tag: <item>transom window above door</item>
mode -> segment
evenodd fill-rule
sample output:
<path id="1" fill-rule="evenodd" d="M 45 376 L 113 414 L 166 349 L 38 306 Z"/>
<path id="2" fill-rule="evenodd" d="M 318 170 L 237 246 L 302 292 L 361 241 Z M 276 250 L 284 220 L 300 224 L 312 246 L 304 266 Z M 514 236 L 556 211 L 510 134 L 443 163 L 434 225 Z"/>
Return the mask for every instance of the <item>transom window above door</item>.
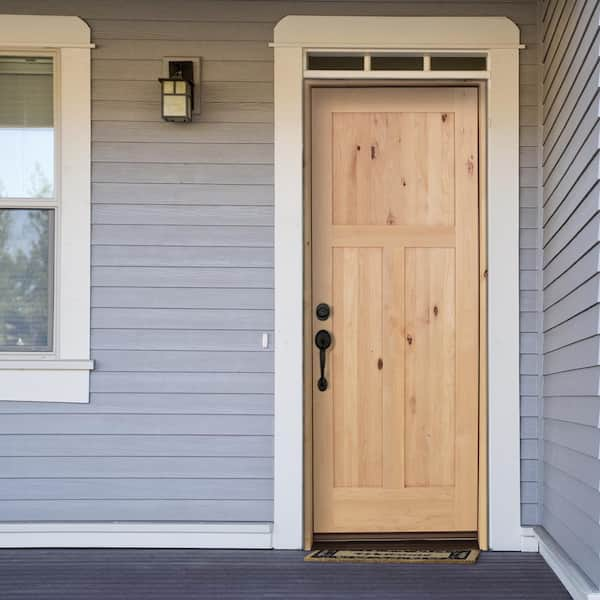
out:
<path id="1" fill-rule="evenodd" d="M 305 55 L 305 71 L 310 74 L 321 71 L 335 71 L 367 73 L 378 72 L 400 73 L 409 71 L 420 72 L 473 72 L 487 73 L 487 55 L 479 53 L 456 52 L 452 53 L 388 52 L 381 51 L 363 52 L 308 51 Z"/>

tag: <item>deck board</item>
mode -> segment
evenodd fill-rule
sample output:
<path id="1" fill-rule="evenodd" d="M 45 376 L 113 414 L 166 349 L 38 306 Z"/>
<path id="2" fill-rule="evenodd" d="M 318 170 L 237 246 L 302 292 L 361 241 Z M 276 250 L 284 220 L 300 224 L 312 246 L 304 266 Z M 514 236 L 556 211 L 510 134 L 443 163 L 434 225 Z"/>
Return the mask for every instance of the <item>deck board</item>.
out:
<path id="1" fill-rule="evenodd" d="M 539 554 L 503 553 L 483 553 L 476 565 L 331 564 L 303 562 L 304 553 L 297 551 L 74 549 L 0 550 L 0 597 L 5 600 L 99 598 L 137 600 L 211 598 L 236 599 L 273 598 L 350 599 L 369 598 L 403 600 L 426 599 L 462 600 L 467 599 L 504 600 L 569 599 L 569 595 Z"/>

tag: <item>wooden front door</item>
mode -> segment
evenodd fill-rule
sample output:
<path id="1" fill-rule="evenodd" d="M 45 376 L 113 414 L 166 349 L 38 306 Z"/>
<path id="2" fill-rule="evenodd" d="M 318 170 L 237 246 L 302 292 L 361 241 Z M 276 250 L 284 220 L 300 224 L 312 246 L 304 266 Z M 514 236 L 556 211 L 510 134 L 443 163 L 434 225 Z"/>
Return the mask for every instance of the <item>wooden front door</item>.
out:
<path id="1" fill-rule="evenodd" d="M 452 532 L 477 530 L 479 326 L 478 259 L 478 92 L 476 88 L 417 87 L 413 88 L 315 88 L 312 92 L 312 175 L 313 425 L 314 529 L 315 533 L 350 532 Z M 325 350 L 327 390 L 317 384 L 320 374 L 319 352 L 313 338 L 321 328 L 331 333 L 332 345 Z M 332 307 L 328 320 L 317 320 L 314 309 L 321 302 Z"/>

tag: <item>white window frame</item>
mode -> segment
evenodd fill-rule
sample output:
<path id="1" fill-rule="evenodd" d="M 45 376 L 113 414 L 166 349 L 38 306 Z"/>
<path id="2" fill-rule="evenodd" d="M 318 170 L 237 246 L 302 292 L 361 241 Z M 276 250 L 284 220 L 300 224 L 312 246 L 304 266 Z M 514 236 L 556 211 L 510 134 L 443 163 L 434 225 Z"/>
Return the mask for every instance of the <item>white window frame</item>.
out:
<path id="1" fill-rule="evenodd" d="M 303 83 L 305 77 L 315 78 L 315 72 L 305 73 L 305 52 L 310 51 L 354 51 L 471 52 L 487 56 L 488 72 L 424 72 L 423 79 L 487 79 L 487 147 L 488 355 L 488 398 L 489 536 L 491 550 L 520 550 L 519 321 L 519 30 L 513 22 L 503 17 L 338 17 L 287 16 L 279 22 L 274 30 L 275 188 L 275 353 L 274 466 L 274 510 L 273 545 L 277 548 L 301 548 L 303 537 L 303 126 Z M 377 76 L 371 72 L 320 72 L 320 78 L 371 79 Z M 420 72 L 384 73 L 386 79 L 419 79 Z"/>
<path id="2" fill-rule="evenodd" d="M 53 286 L 54 292 L 52 349 L 46 352 L 0 353 L 0 401 L 89 402 L 89 376 L 93 366 L 90 356 L 90 254 L 91 232 L 91 116 L 90 29 L 84 21 L 76 17 L 17 15 L 0 15 L 0 55 L 29 55 L 53 57 L 55 154 L 54 199 L 23 200 L 22 208 L 51 208 L 55 209 Z M 19 208 L 19 201 L 9 199 L 0 202 L 0 208 Z"/>

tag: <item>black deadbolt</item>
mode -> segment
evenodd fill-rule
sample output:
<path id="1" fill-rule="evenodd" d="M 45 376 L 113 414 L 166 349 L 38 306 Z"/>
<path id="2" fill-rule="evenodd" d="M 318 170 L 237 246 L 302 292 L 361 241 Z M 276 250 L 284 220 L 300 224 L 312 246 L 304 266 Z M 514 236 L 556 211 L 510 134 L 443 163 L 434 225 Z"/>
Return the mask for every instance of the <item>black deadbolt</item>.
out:
<path id="1" fill-rule="evenodd" d="M 317 305 L 316 310 L 316 315 L 318 320 L 324 321 L 328 319 L 330 315 L 330 308 L 328 304 L 324 303 L 321 303 Z"/>

